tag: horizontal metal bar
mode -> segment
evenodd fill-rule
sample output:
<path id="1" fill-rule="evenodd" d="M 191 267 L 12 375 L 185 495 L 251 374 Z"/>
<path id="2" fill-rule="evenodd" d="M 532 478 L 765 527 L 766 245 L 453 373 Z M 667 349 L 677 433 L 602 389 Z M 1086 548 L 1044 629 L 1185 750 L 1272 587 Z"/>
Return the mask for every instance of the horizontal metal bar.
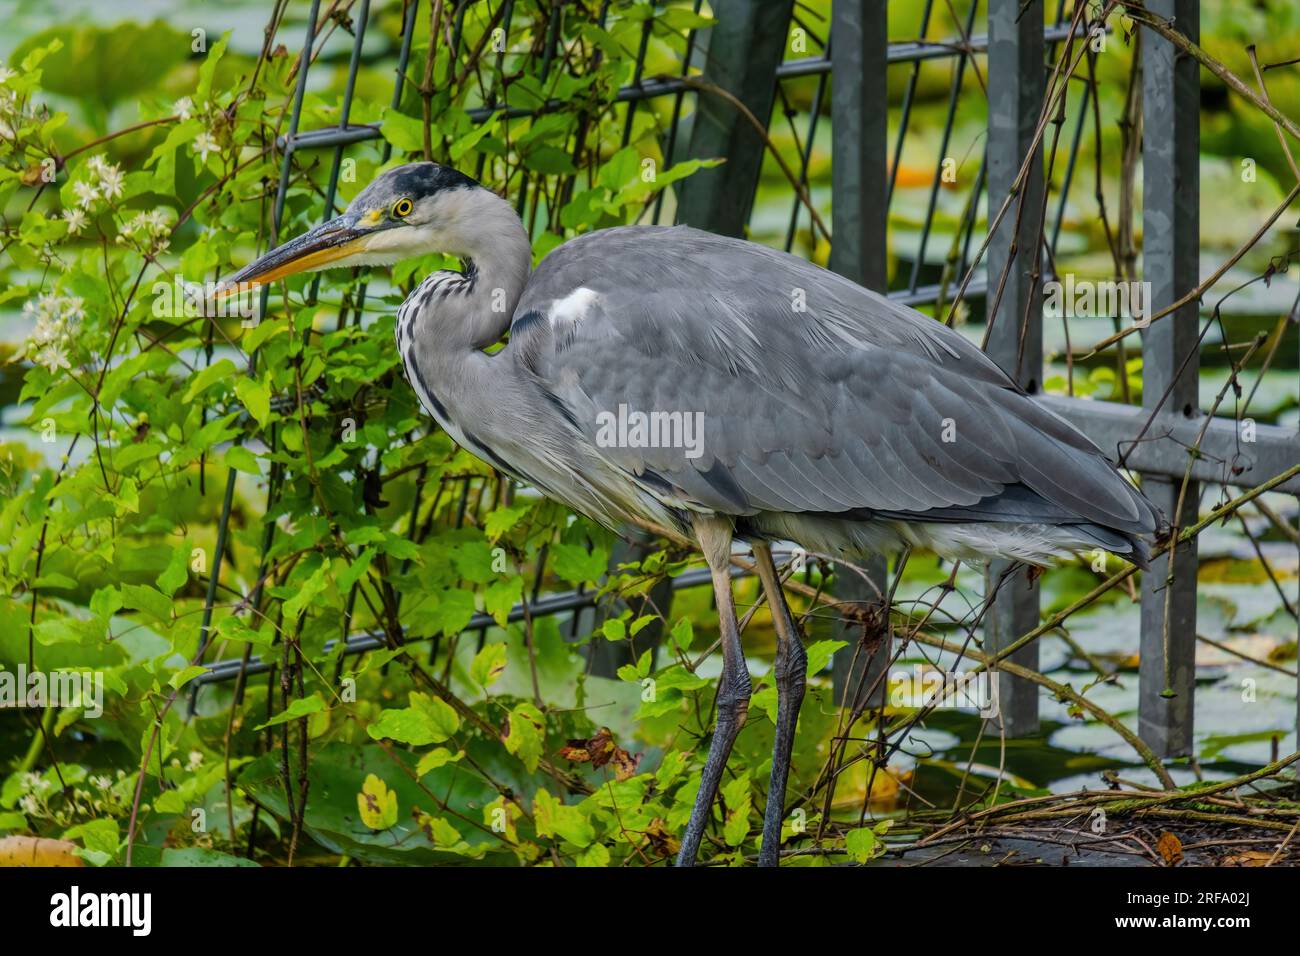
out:
<path id="1" fill-rule="evenodd" d="M 960 284 L 951 282 L 943 285 L 937 284 L 919 286 L 915 289 L 902 289 L 889 291 L 888 299 L 911 307 L 937 303 L 941 292 L 945 293 L 945 301 L 951 306 L 951 298 Z M 987 276 L 982 274 L 982 269 L 981 274 L 971 279 L 963 295 L 963 302 L 983 297 L 987 291 Z"/>
<path id="2" fill-rule="evenodd" d="M 381 134 L 378 125 L 358 124 L 342 128 L 332 127 L 308 131 L 299 134 L 291 139 L 283 136 L 277 138 L 277 147 L 282 150 L 289 148 L 294 149 L 336 147 L 379 138 Z"/>
<path id="3" fill-rule="evenodd" d="M 960 38 L 944 41 L 918 41 L 890 44 L 887 57 L 889 63 L 909 62 L 955 56 L 964 52 L 969 53 L 987 52 L 989 41 L 988 34 L 972 34 L 968 45 Z M 1045 28 L 1043 34 L 1045 42 L 1059 42 L 1069 37 L 1071 31 L 1068 23 Z M 1081 29 L 1076 34 L 1081 37 L 1086 36 Z"/>
<path id="4" fill-rule="evenodd" d="M 597 602 L 599 592 L 595 590 L 578 591 L 574 590 L 542 596 L 528 605 L 527 614 L 534 618 L 594 607 Z M 207 672 L 194 679 L 196 684 L 210 684 L 234 680 L 241 671 L 248 676 L 267 672 L 274 664 L 254 655 L 245 666 L 240 659 L 220 660 L 207 665 Z M 381 649 L 387 646 L 382 632 L 376 631 L 351 635 L 346 638 L 344 656 Z M 710 572 L 706 567 L 687 571 L 672 579 L 673 591 L 710 583 Z M 481 612 L 475 614 L 465 628 L 464 633 L 497 626 L 493 617 Z M 507 622 L 517 622 L 526 618 L 523 604 L 516 604 L 508 613 Z M 325 643 L 324 653 L 329 654 L 339 645 L 337 639 Z M 742 577 L 747 573 L 733 565 L 732 572 L 734 577 Z"/>
<path id="5" fill-rule="evenodd" d="M 1204 416 L 1188 417 L 1169 411 L 1158 412 L 1137 445 L 1133 445 L 1151 413 L 1141 407 L 1060 396 L 1040 396 L 1040 402 L 1075 425 L 1110 456 L 1126 455 L 1125 466 L 1137 472 L 1182 479 L 1187 469 L 1190 451 L 1204 423 Z M 1300 430 L 1256 423 L 1248 434 L 1237 420 L 1217 417 L 1210 422 L 1191 467 L 1193 480 L 1246 487 L 1258 486 L 1300 462 Z M 1300 478 L 1293 478 L 1274 489 L 1279 493 L 1300 494 Z"/>
<path id="6" fill-rule="evenodd" d="M 946 41 L 913 41 L 889 44 L 887 61 L 892 64 L 956 56 L 964 52 L 987 52 L 988 35 L 971 35 L 969 45 L 959 37 Z M 344 128 L 330 127 L 277 138 L 277 148 L 284 151 L 345 145 L 380 138 L 379 125 L 362 124 Z M 691 77 L 656 77 L 623 87 L 615 94 L 615 102 L 640 101 L 693 89 Z M 777 79 L 787 79 L 824 74 L 831 72 L 831 60 L 823 55 L 786 61 L 776 68 Z M 467 112 L 473 122 L 482 122 L 497 113 L 509 118 L 518 118 L 545 113 L 563 107 L 567 101 L 555 99 L 535 108 L 495 106 L 471 109 Z M 1048 27 L 1044 31 L 1044 41 L 1058 42 L 1070 36 L 1069 25 Z"/>

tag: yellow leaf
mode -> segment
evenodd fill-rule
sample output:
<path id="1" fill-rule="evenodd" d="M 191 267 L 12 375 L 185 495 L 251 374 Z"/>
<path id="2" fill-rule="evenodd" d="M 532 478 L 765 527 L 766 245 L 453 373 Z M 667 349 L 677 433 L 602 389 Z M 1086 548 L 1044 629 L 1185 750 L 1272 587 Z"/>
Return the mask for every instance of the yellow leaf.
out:
<path id="1" fill-rule="evenodd" d="M 10 836 L 0 839 L 0 867 L 81 867 L 85 865 L 82 859 L 74 854 L 77 844 L 66 840 L 46 839 L 27 836 Z"/>
<path id="2" fill-rule="evenodd" d="M 383 830 L 391 828 L 396 822 L 398 817 L 398 805 L 396 792 L 390 791 L 385 782 L 373 774 L 369 774 L 363 784 L 363 788 L 357 796 L 358 807 L 363 823 L 372 830 Z"/>

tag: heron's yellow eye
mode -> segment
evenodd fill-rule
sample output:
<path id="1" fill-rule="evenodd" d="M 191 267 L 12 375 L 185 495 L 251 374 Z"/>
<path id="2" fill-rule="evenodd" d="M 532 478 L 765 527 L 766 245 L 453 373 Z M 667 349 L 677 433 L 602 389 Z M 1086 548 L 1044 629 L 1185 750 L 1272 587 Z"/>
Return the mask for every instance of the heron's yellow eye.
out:
<path id="1" fill-rule="evenodd" d="M 410 214 L 413 208 L 413 203 L 409 198 L 403 197 L 394 204 L 391 211 L 394 218 L 404 218 Z"/>

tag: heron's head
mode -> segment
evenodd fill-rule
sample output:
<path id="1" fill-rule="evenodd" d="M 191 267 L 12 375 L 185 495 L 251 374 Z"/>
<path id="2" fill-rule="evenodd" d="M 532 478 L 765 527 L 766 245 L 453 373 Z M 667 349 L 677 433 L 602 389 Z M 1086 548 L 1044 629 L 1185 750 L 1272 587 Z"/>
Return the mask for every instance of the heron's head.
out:
<path id="1" fill-rule="evenodd" d="M 380 175 L 361 192 L 339 216 L 275 248 L 229 278 L 226 288 L 265 284 L 293 274 L 330 268 L 388 264 L 433 252 L 468 256 L 483 237 L 475 224 L 504 204 L 496 195 L 459 171 L 429 161 L 399 166 Z"/>

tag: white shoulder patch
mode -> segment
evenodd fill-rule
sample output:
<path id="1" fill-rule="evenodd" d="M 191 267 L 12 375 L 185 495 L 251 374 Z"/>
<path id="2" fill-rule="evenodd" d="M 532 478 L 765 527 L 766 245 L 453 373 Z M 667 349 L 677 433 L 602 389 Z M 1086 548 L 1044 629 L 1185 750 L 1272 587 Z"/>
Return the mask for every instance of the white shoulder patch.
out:
<path id="1" fill-rule="evenodd" d="M 576 324 L 584 318 L 591 307 L 599 298 L 598 293 L 588 287 L 579 287 L 561 299 L 553 300 L 548 316 L 550 323 L 554 327 L 562 323 L 571 324 Z"/>

